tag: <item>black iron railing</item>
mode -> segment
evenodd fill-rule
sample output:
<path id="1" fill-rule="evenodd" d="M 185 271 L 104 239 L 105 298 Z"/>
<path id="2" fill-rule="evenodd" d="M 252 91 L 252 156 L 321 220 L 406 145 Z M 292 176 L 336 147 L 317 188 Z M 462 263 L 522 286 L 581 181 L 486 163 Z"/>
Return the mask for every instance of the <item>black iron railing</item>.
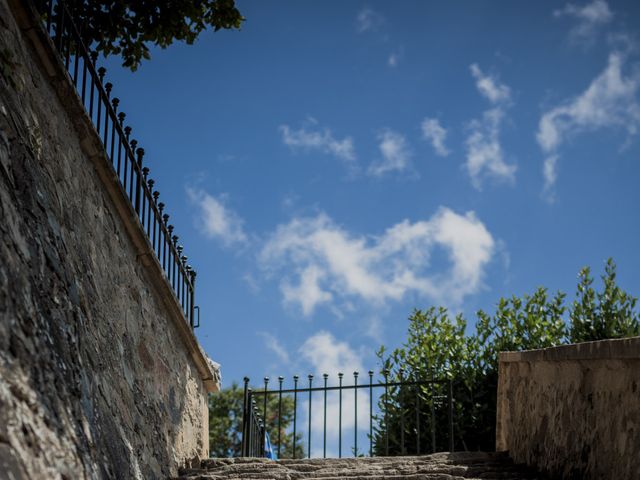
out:
<path id="1" fill-rule="evenodd" d="M 312 458 L 312 419 L 313 393 L 320 394 L 323 410 L 322 457 L 327 457 L 327 422 L 338 422 L 337 457 L 342 458 L 345 439 L 343 435 L 343 416 L 353 415 L 353 442 L 350 449 L 353 456 L 362 456 L 365 452 L 358 447 L 359 438 L 364 432 L 368 441 L 368 456 L 418 455 L 436 451 L 443 446 L 454 452 L 454 421 L 453 380 L 428 380 L 404 378 L 403 371 L 399 370 L 393 379 L 389 371 L 382 371 L 382 381 L 374 381 L 374 371 L 368 371 L 368 382 L 358 384 L 359 372 L 353 372 L 353 385 L 343 385 L 344 373 L 338 373 L 338 385 L 328 386 L 329 374 L 323 374 L 323 386 L 313 387 L 313 375 L 308 375 L 308 387 L 298 387 L 299 376 L 293 376 L 293 388 L 283 388 L 284 377 L 278 377 L 278 390 L 268 390 L 269 378 L 264 377 L 264 389 L 253 389 L 249 387 L 250 378 L 244 377 L 244 393 L 241 456 L 246 457 L 263 457 L 267 455 L 267 438 L 271 439 L 274 457 L 283 458 L 283 439 L 286 433 L 283 424 L 283 398 L 293 396 L 292 424 L 286 426 L 292 445 L 288 445 L 287 455 L 295 459 L 301 449 L 295 447 L 301 434 L 298 424 L 298 408 L 302 402 L 306 403 L 306 457 Z M 368 430 L 358 430 L 358 390 L 364 390 L 368 397 Z M 327 418 L 327 392 L 337 392 L 338 412 L 337 418 Z M 343 408 L 343 395 L 344 391 L 353 391 L 353 410 L 347 413 Z M 268 411 L 268 396 L 277 396 L 277 407 L 273 407 L 274 412 Z M 409 447 L 407 438 L 410 434 L 413 444 Z M 390 443 L 390 431 L 395 436 Z M 412 423 L 407 417 L 414 414 Z M 380 393 L 376 401 L 374 393 Z M 407 428 L 411 422 L 411 432 Z"/>
<path id="2" fill-rule="evenodd" d="M 153 251 L 192 329 L 199 326 L 199 310 L 195 305 L 195 283 L 196 273 L 190 266 L 171 224 L 163 202 L 159 201 L 159 191 L 155 189 L 155 181 L 149 177 L 149 167 L 143 166 L 144 150 L 132 136 L 132 128 L 125 124 L 126 114 L 119 109 L 119 99 L 111 96 L 113 85 L 105 80 L 106 68 L 96 66 L 97 52 L 91 52 L 83 42 L 81 32 L 64 2 L 56 0 L 46 0 L 36 2 L 44 25 L 56 48 L 79 97 L 101 140 L 110 164 L 119 181 L 123 193 L 128 200 L 144 231 L 150 247 Z M 196 310 L 198 314 L 196 323 Z"/>

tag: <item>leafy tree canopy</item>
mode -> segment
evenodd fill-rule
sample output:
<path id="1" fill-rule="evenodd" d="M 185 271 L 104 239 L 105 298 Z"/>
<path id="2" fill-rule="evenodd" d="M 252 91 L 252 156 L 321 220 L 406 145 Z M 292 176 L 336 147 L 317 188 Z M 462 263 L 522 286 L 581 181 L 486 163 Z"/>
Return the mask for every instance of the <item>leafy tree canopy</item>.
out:
<path id="1" fill-rule="evenodd" d="M 606 264 L 600 291 L 594 288 L 589 267 L 580 270 L 575 298 L 571 305 L 565 305 L 566 294 L 560 292 L 551 295 L 546 288 L 539 287 L 533 294 L 500 299 L 493 314 L 478 311 L 475 332 L 467 334 L 467 323 L 462 315 L 453 316 L 444 308 L 431 307 L 424 310 L 415 310 L 410 317 L 406 343 L 388 354 L 382 346 L 378 353 L 383 368 L 396 377 L 402 368 L 404 377 L 426 380 L 431 378 L 453 380 L 454 392 L 455 430 L 454 441 L 457 449 L 473 449 L 490 450 L 494 449 L 498 368 L 498 353 L 502 351 L 515 351 L 542 348 L 563 344 L 640 335 L 639 313 L 636 308 L 636 298 L 622 290 L 616 283 L 616 265 L 610 258 Z M 405 453 L 413 453 L 416 443 L 415 406 L 419 401 L 422 410 L 420 440 L 423 449 L 447 450 L 448 446 L 447 412 L 444 398 L 447 394 L 448 385 L 422 386 L 417 400 L 415 388 L 393 388 L 386 426 L 383 418 L 379 419 L 374 436 L 375 451 L 383 455 L 387 433 L 391 453 L 400 453 L 401 425 L 404 425 Z M 435 422 L 431 421 L 431 410 L 435 412 Z M 431 431 L 436 431 L 434 443 Z M 380 403 L 381 412 L 386 407 Z"/>
<path id="2" fill-rule="evenodd" d="M 204 29 L 211 28 L 216 31 L 223 29 L 239 29 L 244 19 L 235 5 L 235 0 L 163 0 L 150 2 L 142 0 L 68 0 L 66 4 L 80 30 L 86 46 L 106 55 L 121 55 L 124 66 L 136 71 L 142 60 L 150 58 L 149 45 L 155 45 L 165 49 L 175 41 L 182 41 L 192 45 Z"/>
<path id="3" fill-rule="evenodd" d="M 210 455 L 217 458 L 226 457 L 241 457 L 242 427 L 243 401 L 243 388 L 234 382 L 230 387 L 211 395 L 209 399 L 209 433 Z M 283 395 L 282 400 L 281 442 L 280 458 L 293 458 L 293 433 L 288 431 L 293 419 L 293 398 Z M 274 449 L 277 450 L 278 428 L 278 398 L 274 395 L 268 396 L 266 424 Z M 300 432 L 296 436 L 296 458 L 304 458 L 304 447 Z"/>

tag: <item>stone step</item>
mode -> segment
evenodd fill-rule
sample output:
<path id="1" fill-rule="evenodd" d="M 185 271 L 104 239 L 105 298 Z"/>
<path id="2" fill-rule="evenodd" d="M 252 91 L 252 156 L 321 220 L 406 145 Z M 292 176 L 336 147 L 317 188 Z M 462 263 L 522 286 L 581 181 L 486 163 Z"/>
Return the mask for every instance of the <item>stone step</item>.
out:
<path id="1" fill-rule="evenodd" d="M 180 472 L 179 480 L 335 480 L 341 479 L 356 480 L 493 480 L 543 480 L 544 477 L 522 465 L 515 465 L 505 453 L 457 452 L 455 453 L 439 453 L 421 456 L 327 459 L 272 460 L 257 458 L 232 458 L 204 460 L 198 469 L 185 469 Z"/>

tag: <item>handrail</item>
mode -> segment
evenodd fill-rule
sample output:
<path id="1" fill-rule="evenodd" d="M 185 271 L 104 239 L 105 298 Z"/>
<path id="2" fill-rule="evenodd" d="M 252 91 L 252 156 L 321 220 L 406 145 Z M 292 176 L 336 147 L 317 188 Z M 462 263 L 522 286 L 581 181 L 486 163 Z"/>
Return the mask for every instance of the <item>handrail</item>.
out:
<path id="1" fill-rule="evenodd" d="M 144 149 L 138 146 L 137 140 L 131 138 L 132 127 L 124 124 L 126 114 L 118 110 L 120 99 L 111 96 L 113 84 L 103 82 L 107 70 L 103 67 L 96 68 L 97 52 L 89 50 L 83 41 L 82 36 L 64 0 L 43 0 L 37 2 L 43 25 L 57 50 L 68 74 L 101 142 L 113 173 L 117 176 L 121 189 L 145 234 L 149 246 L 162 269 L 184 314 L 186 320 L 193 329 L 200 325 L 195 323 L 195 286 L 196 272 L 187 262 L 188 258 L 183 253 L 183 246 L 178 244 L 179 237 L 174 234 L 174 226 L 168 223 L 169 215 L 164 211 L 165 204 L 159 201 L 159 191 L 154 189 L 155 181 L 149 177 L 149 168 L 143 165 Z"/>

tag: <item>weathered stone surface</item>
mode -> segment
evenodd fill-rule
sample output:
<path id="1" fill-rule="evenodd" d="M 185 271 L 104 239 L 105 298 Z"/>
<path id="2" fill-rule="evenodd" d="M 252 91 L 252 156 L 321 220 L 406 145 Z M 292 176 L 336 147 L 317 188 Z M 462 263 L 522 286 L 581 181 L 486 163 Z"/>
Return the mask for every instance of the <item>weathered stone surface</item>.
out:
<path id="1" fill-rule="evenodd" d="M 202 462 L 201 469 L 183 470 L 178 480 L 225 480 L 248 479 L 279 480 L 301 480 L 305 479 L 326 480 L 342 479 L 357 480 L 400 480 L 404 479 L 419 480 L 504 479 L 520 480 L 544 478 L 524 466 L 514 465 L 507 455 L 491 453 L 439 453 L 430 455 L 415 457 L 385 457 L 363 458 L 285 460 L 274 461 L 263 459 L 209 459 Z"/>
<path id="2" fill-rule="evenodd" d="M 568 479 L 600 479 L 635 480 L 639 478 L 638 453 L 640 449 L 640 336 L 628 339 L 600 341 L 526 352 L 510 352 L 500 355 L 498 398 L 497 448 L 508 452 L 516 461 L 528 463 L 559 478 Z"/>
<path id="3" fill-rule="evenodd" d="M 166 478 L 188 459 L 205 457 L 208 451 L 206 394 L 202 376 L 179 336 L 164 300 L 156 289 L 123 227 L 123 220 L 81 145 L 86 143 L 59 100 L 46 71 L 41 68 L 42 57 L 25 38 L 34 31 L 20 31 L 6 0 L 0 0 L 0 223 L 0 477 L 16 479 Z"/>

